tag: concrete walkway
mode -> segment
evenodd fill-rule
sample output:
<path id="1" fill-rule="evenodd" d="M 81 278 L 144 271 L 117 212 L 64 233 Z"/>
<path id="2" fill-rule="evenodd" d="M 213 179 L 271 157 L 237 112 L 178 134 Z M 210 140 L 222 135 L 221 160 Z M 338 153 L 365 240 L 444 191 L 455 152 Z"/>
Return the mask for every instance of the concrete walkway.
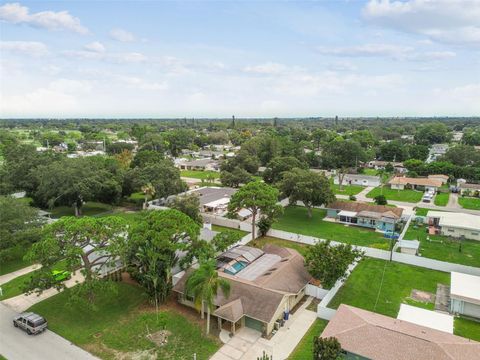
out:
<path id="1" fill-rule="evenodd" d="M 40 334 L 30 336 L 20 329 L 13 326 L 12 320 L 16 312 L 0 303 L 0 354 L 9 360 L 37 360 L 41 359 L 56 360 L 96 360 L 97 358 L 80 348 L 74 345 L 67 340 L 48 330 Z"/>
<path id="2" fill-rule="evenodd" d="M 454 193 L 450 193 L 449 200 L 446 207 L 451 208 L 461 209 L 461 206 L 459 205 L 458 198 L 458 194 Z"/>
<path id="3" fill-rule="evenodd" d="M 370 186 L 365 188 L 361 191 L 361 192 L 356 195 L 355 195 L 358 201 L 368 202 L 372 202 L 373 200 L 374 199 L 368 198 L 366 196 L 370 191 L 374 189 L 374 187 Z"/>
<path id="4" fill-rule="evenodd" d="M 286 359 L 295 348 L 313 323 L 317 317 L 317 313 L 306 309 L 312 299 L 310 296 L 305 303 L 298 309 L 270 340 L 262 338 L 260 332 L 246 327 L 239 330 L 234 337 L 229 340 L 219 351 L 213 355 L 210 360 L 253 360 L 260 356 L 265 352 L 268 355 L 272 355 L 274 360 L 281 360 Z"/>
<path id="5" fill-rule="evenodd" d="M 34 264 L 34 265 L 29 266 L 10 273 L 3 275 L 0 276 L 0 285 L 4 284 L 20 276 L 27 274 L 36 270 L 40 268 L 42 266 L 38 264 Z"/>
<path id="6" fill-rule="evenodd" d="M 22 312 L 28 309 L 33 305 L 46 299 L 59 293 L 57 290 L 53 288 L 43 291 L 39 296 L 35 293 L 28 295 L 23 294 L 12 298 L 7 299 L 1 302 L 1 303 L 18 312 Z M 79 271 L 73 274 L 72 279 L 65 281 L 65 287 L 69 288 L 78 284 L 84 281 L 84 277 Z"/>

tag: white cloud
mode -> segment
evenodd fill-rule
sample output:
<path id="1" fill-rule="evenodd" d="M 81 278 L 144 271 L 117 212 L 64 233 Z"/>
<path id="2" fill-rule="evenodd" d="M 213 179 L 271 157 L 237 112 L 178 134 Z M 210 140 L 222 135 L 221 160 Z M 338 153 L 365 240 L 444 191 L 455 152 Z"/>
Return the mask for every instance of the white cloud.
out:
<path id="1" fill-rule="evenodd" d="M 321 47 L 317 50 L 324 55 L 328 55 L 346 57 L 385 57 L 397 60 L 426 61 L 437 60 L 442 60 L 455 57 L 457 53 L 450 51 L 440 51 L 418 52 L 412 47 L 387 44 L 367 44 L 363 45 L 344 47 Z"/>
<path id="2" fill-rule="evenodd" d="M 112 39 L 122 42 L 131 42 L 135 41 L 135 38 L 133 34 L 125 30 L 119 28 L 115 28 L 110 31 L 109 34 Z"/>
<path id="3" fill-rule="evenodd" d="M 82 25 L 79 19 L 70 15 L 68 11 L 61 11 L 57 12 L 51 11 L 45 11 L 34 13 L 30 13 L 28 8 L 18 3 L 8 3 L 0 7 L 0 20 L 15 24 L 26 24 L 32 26 L 32 27 L 43 28 L 50 30 L 65 30 L 75 32 L 81 34 L 86 34 L 89 32 L 87 28 Z"/>
<path id="4" fill-rule="evenodd" d="M 100 47 L 96 46 L 92 46 L 89 50 L 67 50 L 62 52 L 63 55 L 70 58 L 80 58 L 90 60 L 98 60 L 113 63 L 141 63 L 147 61 L 148 59 L 145 55 L 137 52 L 129 52 L 109 53 L 105 51 L 94 51 L 93 49 L 96 48 L 99 50 Z"/>
<path id="5" fill-rule="evenodd" d="M 101 43 L 97 41 L 90 43 L 85 45 L 84 48 L 85 50 L 97 53 L 103 53 L 106 51 L 105 46 Z"/>
<path id="6" fill-rule="evenodd" d="M 44 55 L 48 54 L 48 50 L 46 45 L 42 42 L 30 41 L 0 41 L 0 50 L 3 51 L 18 54 L 36 57 L 44 56 Z"/>
<path id="7" fill-rule="evenodd" d="M 119 79 L 130 86 L 136 88 L 143 90 L 152 91 L 158 91 L 165 90 L 168 88 L 168 84 L 165 82 L 150 82 L 138 77 L 130 77 L 120 76 Z"/>
<path id="8" fill-rule="evenodd" d="M 277 74 L 282 73 L 288 70 L 288 66 L 281 64 L 272 62 L 268 62 L 266 63 L 252 66 L 248 66 L 244 68 L 244 71 L 248 73 L 263 74 Z"/>
<path id="9" fill-rule="evenodd" d="M 423 35 L 435 41 L 449 43 L 480 44 L 480 1 L 472 0 L 461 1 L 455 0 L 444 0 L 440 1 L 424 0 L 409 0 L 405 1 L 387 0 L 370 0 L 364 8 L 363 13 L 364 18 L 371 23 L 394 29 L 401 31 Z"/>

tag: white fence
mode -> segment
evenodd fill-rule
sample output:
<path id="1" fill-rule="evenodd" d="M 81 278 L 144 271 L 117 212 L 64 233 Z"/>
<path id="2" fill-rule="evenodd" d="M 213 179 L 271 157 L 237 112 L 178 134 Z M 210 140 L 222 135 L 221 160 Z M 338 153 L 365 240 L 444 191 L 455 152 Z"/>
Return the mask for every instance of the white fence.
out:
<path id="1" fill-rule="evenodd" d="M 323 299 L 329 292 L 329 290 L 324 289 L 314 285 L 308 284 L 306 287 L 305 291 L 306 295 L 314 297 L 318 299 Z"/>
<path id="2" fill-rule="evenodd" d="M 393 261 L 422 267 L 447 272 L 459 272 L 473 275 L 480 276 L 480 268 L 436 260 L 424 257 L 394 252 L 392 258 Z M 273 229 L 268 232 L 269 237 L 270 236 L 305 244 L 312 245 L 319 241 L 326 241 L 323 239 L 319 239 L 314 237 Z M 364 251 L 366 256 L 386 260 L 390 260 L 390 251 L 360 246 L 353 246 L 356 248 Z M 331 241 L 331 245 L 337 245 L 342 243 Z"/>

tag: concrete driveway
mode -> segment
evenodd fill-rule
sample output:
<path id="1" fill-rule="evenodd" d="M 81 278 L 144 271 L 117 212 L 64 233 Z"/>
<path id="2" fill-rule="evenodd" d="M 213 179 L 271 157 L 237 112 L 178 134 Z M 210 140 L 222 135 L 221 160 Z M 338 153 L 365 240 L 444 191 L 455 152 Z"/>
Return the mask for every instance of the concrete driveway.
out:
<path id="1" fill-rule="evenodd" d="M 67 340 L 48 330 L 38 335 L 29 336 L 23 331 L 17 328 L 12 325 L 12 319 L 17 313 L 11 309 L 0 303 L 0 354 L 10 360 L 38 360 L 42 359 L 55 360 L 95 360 L 97 358 L 80 348 L 72 344 Z"/>

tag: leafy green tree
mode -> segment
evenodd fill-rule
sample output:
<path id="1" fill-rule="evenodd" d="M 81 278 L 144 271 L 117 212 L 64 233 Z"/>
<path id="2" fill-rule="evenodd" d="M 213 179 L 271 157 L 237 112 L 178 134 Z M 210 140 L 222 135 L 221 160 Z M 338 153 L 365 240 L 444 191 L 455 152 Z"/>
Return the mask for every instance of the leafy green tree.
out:
<path id="1" fill-rule="evenodd" d="M 405 160 L 408 156 L 408 149 L 404 144 L 397 140 L 395 140 L 388 142 L 384 143 L 379 147 L 377 157 L 385 161 L 401 161 Z"/>
<path id="2" fill-rule="evenodd" d="M 340 344 L 338 340 L 334 337 L 325 338 L 319 337 L 314 337 L 313 354 L 313 360 L 337 360 L 342 358 L 342 349 Z"/>
<path id="3" fill-rule="evenodd" d="M 241 184 L 245 184 L 254 180 L 251 174 L 242 168 L 236 167 L 231 172 L 225 170 L 220 172 L 220 180 L 223 185 L 229 187 L 238 188 Z"/>
<path id="4" fill-rule="evenodd" d="M 154 164 L 158 162 L 162 162 L 165 158 L 163 154 L 156 151 L 150 150 L 142 150 L 137 152 L 131 164 L 132 169 L 133 168 L 140 167 L 144 167 L 148 165 L 149 164 Z"/>
<path id="5" fill-rule="evenodd" d="M 223 252 L 229 248 L 234 244 L 239 241 L 242 237 L 241 233 L 230 230 L 226 230 L 216 234 L 211 243 L 215 250 L 215 251 L 219 252 Z"/>
<path id="6" fill-rule="evenodd" d="M 60 261 L 65 262 L 66 271 L 74 272 L 79 268 L 85 279 L 81 293 L 86 296 L 88 303 L 93 304 L 95 300 L 95 283 L 101 281 L 102 272 L 114 267 L 125 252 L 127 241 L 127 231 L 128 227 L 126 221 L 119 217 L 111 216 L 109 217 L 64 217 L 46 227 L 44 236 L 42 240 L 34 244 L 27 258 L 42 265 L 41 271 L 37 271 L 30 284 L 30 290 L 40 292 L 53 286 L 60 289 L 64 287 L 64 283 L 56 283 L 52 281 L 51 272 Z"/>
<path id="7" fill-rule="evenodd" d="M 385 196 L 383 195 L 379 195 L 374 198 L 375 204 L 380 205 L 387 205 L 387 200 Z"/>
<path id="8" fill-rule="evenodd" d="M 38 211 L 22 201 L 9 196 L 0 196 L 0 263 L 11 259 L 13 248 L 22 247 L 27 247 L 29 243 L 37 242 L 40 238 L 40 229 L 43 224 L 42 220 L 38 215 Z"/>
<path id="9" fill-rule="evenodd" d="M 450 147 L 447 151 L 443 157 L 442 161 L 447 161 L 459 166 L 466 166 L 471 165 L 480 166 L 480 152 L 476 151 L 474 147 L 469 145 L 455 145 L 457 146 Z"/>
<path id="10" fill-rule="evenodd" d="M 134 145 L 130 143 L 121 142 L 117 142 L 115 143 L 111 143 L 107 144 L 106 149 L 107 154 L 112 155 L 119 154 L 125 150 L 129 151 L 133 151 L 134 147 Z"/>
<path id="11" fill-rule="evenodd" d="M 289 198 L 290 205 L 297 204 L 297 201 L 302 201 L 304 205 L 307 209 L 308 217 L 312 218 L 312 211 L 313 207 L 329 204 L 336 199 L 331 189 L 329 180 L 322 174 L 315 173 L 309 170 L 294 168 L 295 169 L 283 173 L 283 180 L 280 181 L 279 186 L 282 193 Z"/>
<path id="12" fill-rule="evenodd" d="M 442 143 L 447 142 L 451 139 L 451 135 L 448 128 L 444 123 L 437 122 L 435 123 L 429 123 L 424 125 L 419 128 L 415 134 L 415 139 L 418 144 L 428 145 L 429 144 Z"/>
<path id="13" fill-rule="evenodd" d="M 250 211 L 252 215 L 252 239 L 255 239 L 255 228 L 258 215 L 274 218 L 283 210 L 281 206 L 277 204 L 279 193 L 277 189 L 267 184 L 257 181 L 246 184 L 233 194 L 228 205 L 228 211 L 230 216 L 234 217 L 236 213 L 242 209 L 246 209 Z"/>
<path id="14" fill-rule="evenodd" d="M 173 209 L 175 209 L 187 215 L 194 221 L 198 224 L 202 224 L 203 220 L 200 214 L 200 202 L 199 197 L 195 194 L 187 194 L 181 195 L 175 197 L 169 202 L 168 206 Z"/>
<path id="15" fill-rule="evenodd" d="M 130 234 L 130 242 L 127 256 L 127 260 L 132 277 L 138 281 L 157 304 L 166 300 L 172 288 L 172 269 L 178 262 L 177 251 L 187 250 L 190 243 L 198 241 L 199 227 L 191 218 L 179 211 L 172 209 L 161 211 L 148 211 L 143 213 L 141 218 L 132 228 Z"/>
<path id="16" fill-rule="evenodd" d="M 346 277 L 348 266 L 355 260 L 357 260 L 363 256 L 363 252 L 354 248 L 349 244 L 331 245 L 330 241 L 319 241 L 314 245 L 309 247 L 305 257 L 306 266 L 310 274 L 321 282 L 323 288 L 329 289 L 339 280 Z"/>
<path id="17" fill-rule="evenodd" d="M 219 276 L 216 267 L 216 262 L 214 258 L 200 263 L 199 268 L 193 271 L 189 276 L 186 282 L 186 294 L 193 296 L 196 308 L 203 313 L 204 306 L 206 306 L 207 312 L 207 328 L 206 333 L 209 334 L 210 330 L 210 314 L 215 308 L 214 301 L 220 289 L 226 298 L 228 298 L 230 293 L 230 283 L 225 279 Z"/>
<path id="18" fill-rule="evenodd" d="M 263 178 L 266 183 L 270 184 L 274 184 L 282 180 L 283 176 L 285 172 L 295 168 L 307 169 L 307 164 L 301 161 L 294 157 L 290 156 L 283 157 L 278 157 L 273 159 L 268 165 L 263 174 Z"/>

